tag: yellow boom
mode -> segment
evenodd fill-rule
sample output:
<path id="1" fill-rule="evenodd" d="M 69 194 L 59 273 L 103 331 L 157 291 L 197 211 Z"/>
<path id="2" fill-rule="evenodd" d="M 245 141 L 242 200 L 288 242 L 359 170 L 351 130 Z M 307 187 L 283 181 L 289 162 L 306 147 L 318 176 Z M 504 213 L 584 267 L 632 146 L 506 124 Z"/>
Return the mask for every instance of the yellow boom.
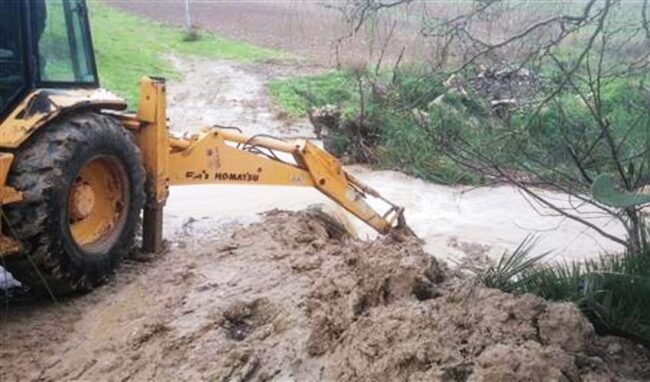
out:
<path id="1" fill-rule="evenodd" d="M 395 226 L 403 224 L 403 209 L 381 197 L 379 193 L 346 172 L 338 160 L 308 140 L 286 141 L 266 136 L 248 137 L 231 128 L 206 128 L 192 138 L 180 139 L 169 136 L 166 120 L 165 81 L 145 77 L 141 82 L 141 101 L 137 115 L 121 115 L 123 125 L 135 132 L 148 176 L 149 198 L 145 207 L 143 245 L 145 251 L 157 252 L 162 246 L 162 212 L 170 185 L 214 184 L 282 185 L 314 187 L 347 210 L 382 234 L 386 234 Z M 387 203 L 387 212 L 381 215 L 366 203 L 367 196 L 378 198 Z M 277 156 L 278 152 L 292 155 L 293 163 L 282 160 Z"/>

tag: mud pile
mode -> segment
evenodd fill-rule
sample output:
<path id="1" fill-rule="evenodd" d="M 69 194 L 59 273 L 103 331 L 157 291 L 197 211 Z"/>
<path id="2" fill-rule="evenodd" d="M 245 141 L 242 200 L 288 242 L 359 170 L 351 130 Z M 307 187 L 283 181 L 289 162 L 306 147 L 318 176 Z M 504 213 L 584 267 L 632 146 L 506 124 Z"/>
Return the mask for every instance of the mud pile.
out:
<path id="1" fill-rule="evenodd" d="M 262 222 L 236 231 L 230 238 L 195 244 L 189 234 L 188 241 L 146 268 L 131 266 L 105 289 L 53 309 L 48 316 L 41 307 L 0 325 L 1 338 L 15 347 L 0 349 L 0 380 L 99 380 L 322 381 L 411 381 L 434 380 L 504 381 L 595 380 L 649 380 L 649 357 L 643 349 L 621 339 L 598 337 L 573 304 L 552 304 L 532 296 L 515 296 L 481 287 L 446 268 L 423 251 L 417 239 L 396 235 L 369 243 L 347 238 L 344 230 L 308 212 L 267 212 Z M 35 331 L 43 334 L 34 339 L 24 334 Z"/>
<path id="2" fill-rule="evenodd" d="M 403 381 L 439 380 L 519 380 L 534 381 L 649 377 L 643 370 L 644 351 L 622 340 L 597 338 L 590 324 L 572 304 L 547 302 L 532 296 L 515 296 L 495 290 L 482 288 L 447 271 L 432 257 L 424 253 L 417 239 L 389 238 L 369 243 L 331 236 L 332 230 L 303 213 L 273 212 L 262 223 L 245 229 L 232 238 L 241 247 L 232 251 L 232 256 L 241 256 L 250 250 L 250 239 L 277 250 L 286 251 L 282 259 L 295 274 L 308 279 L 309 289 L 295 289 L 296 303 L 263 299 L 247 304 L 235 304 L 224 312 L 221 327 L 233 345 L 227 374 L 216 375 L 222 380 L 263 379 L 286 377 L 331 380 Z M 282 354 L 284 332 L 292 325 L 305 326 L 297 329 L 305 334 L 303 340 L 292 342 L 292 351 Z M 277 320 L 282 317 L 293 316 L 295 321 Z M 243 362 L 241 349 L 248 349 Z M 290 359 L 278 360 L 279 355 Z"/>

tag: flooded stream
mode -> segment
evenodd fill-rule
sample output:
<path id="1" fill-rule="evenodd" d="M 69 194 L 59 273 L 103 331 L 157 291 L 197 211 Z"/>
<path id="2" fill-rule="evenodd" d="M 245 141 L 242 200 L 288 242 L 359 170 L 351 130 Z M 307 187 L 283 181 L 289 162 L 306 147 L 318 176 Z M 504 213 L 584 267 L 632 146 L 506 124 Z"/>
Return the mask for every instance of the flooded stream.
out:
<path id="1" fill-rule="evenodd" d="M 607 251 L 621 250 L 619 245 L 601 237 L 581 224 L 552 214 L 538 206 L 534 208 L 515 188 L 507 186 L 481 188 L 451 187 L 429 183 L 393 171 L 376 171 L 360 166 L 353 166 L 348 169 L 394 202 L 406 208 L 407 222 L 426 243 L 426 249 L 435 256 L 458 262 L 466 255 L 498 257 L 506 250 L 512 250 L 528 235 L 536 235 L 539 241 L 536 247 L 536 252 L 551 251 L 554 260 L 586 258 Z M 249 135 L 262 133 L 285 137 L 302 136 L 313 136 L 307 121 L 289 122 L 276 118 L 271 101 L 265 89 L 265 84 L 273 75 L 299 72 L 280 68 L 264 68 L 239 65 L 224 61 L 181 61 L 175 58 L 173 62 L 185 80 L 169 85 L 170 108 L 169 115 L 172 126 L 177 132 L 192 131 L 197 127 L 215 124 L 239 126 Z M 197 237 L 190 240 L 201 240 L 202 235 L 210 235 L 213 227 L 223 224 L 245 224 L 259 219 L 259 213 L 272 209 L 302 209 L 314 203 L 332 203 L 316 190 L 284 187 L 224 186 L 173 187 L 166 211 L 166 237 L 185 236 L 191 231 Z M 622 234 L 622 228 L 608 217 L 592 216 L 593 211 L 584 208 L 582 216 L 613 233 Z M 569 197 L 559 194 L 546 195 L 564 207 L 570 205 Z M 373 237 L 376 233 L 356 220 L 362 237 Z M 205 89 L 197 94 L 192 89 Z"/>

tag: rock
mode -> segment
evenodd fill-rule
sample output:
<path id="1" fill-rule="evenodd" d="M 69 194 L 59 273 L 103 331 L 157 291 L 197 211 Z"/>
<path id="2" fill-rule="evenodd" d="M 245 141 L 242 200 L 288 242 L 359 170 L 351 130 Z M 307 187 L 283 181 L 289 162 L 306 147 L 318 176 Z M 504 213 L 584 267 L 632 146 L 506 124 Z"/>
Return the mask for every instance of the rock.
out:
<path id="1" fill-rule="evenodd" d="M 556 303 L 548 306 L 538 319 L 539 335 L 544 343 L 550 345 L 555 345 L 568 352 L 577 352 L 585 347 L 587 342 L 594 332 L 593 326 L 582 314 L 578 308 L 572 303 Z"/>
<path id="2" fill-rule="evenodd" d="M 322 138 L 322 136 L 339 130 L 341 121 L 341 112 L 336 106 L 328 104 L 322 107 L 313 107 L 308 112 L 308 117 L 314 128 L 314 132 L 318 138 Z"/>
<path id="3" fill-rule="evenodd" d="M 623 347 L 617 342 L 611 342 L 607 347 L 607 352 L 612 355 L 618 355 L 623 351 Z"/>
<path id="4" fill-rule="evenodd" d="M 601 357 L 595 356 L 590 356 L 583 353 L 576 354 L 576 364 L 579 368 L 584 369 L 591 369 L 598 368 L 602 367 L 605 363 Z"/>
<path id="5" fill-rule="evenodd" d="M 545 348 L 537 342 L 529 341 L 519 346 L 500 344 L 493 345 L 482 352 L 478 359 L 471 375 L 467 381 L 568 381 L 567 376 L 577 379 L 577 370 L 575 366 L 573 357 L 555 347 Z"/>

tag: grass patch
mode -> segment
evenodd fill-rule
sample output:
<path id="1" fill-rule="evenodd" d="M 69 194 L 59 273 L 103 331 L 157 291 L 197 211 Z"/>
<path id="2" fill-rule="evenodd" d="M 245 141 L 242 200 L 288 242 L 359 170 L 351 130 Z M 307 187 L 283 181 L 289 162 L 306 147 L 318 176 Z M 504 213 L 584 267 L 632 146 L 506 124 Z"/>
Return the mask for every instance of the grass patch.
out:
<path id="1" fill-rule="evenodd" d="M 308 108 L 324 106 L 328 104 L 335 104 L 343 110 L 350 110 L 355 108 L 358 101 L 358 95 L 354 91 L 355 82 L 351 74 L 346 71 L 331 71 L 325 74 L 314 76 L 304 76 L 294 77 L 287 79 L 277 79 L 270 82 L 268 87 L 271 94 L 279 105 L 292 117 L 301 117 L 307 115 Z"/>
<path id="2" fill-rule="evenodd" d="M 173 54 L 185 57 L 190 56 L 218 59 L 229 59 L 247 62 L 258 60 L 288 58 L 285 54 L 278 51 L 260 48 L 248 43 L 227 40 L 206 32 L 201 32 L 199 40 L 193 41 L 184 41 L 184 29 L 144 19 L 116 9 L 96 0 L 89 4 L 94 44 L 100 77 L 103 87 L 116 92 L 127 100 L 132 108 L 137 105 L 139 80 L 145 75 L 178 79 L 178 74 L 165 58 L 165 54 Z"/>

